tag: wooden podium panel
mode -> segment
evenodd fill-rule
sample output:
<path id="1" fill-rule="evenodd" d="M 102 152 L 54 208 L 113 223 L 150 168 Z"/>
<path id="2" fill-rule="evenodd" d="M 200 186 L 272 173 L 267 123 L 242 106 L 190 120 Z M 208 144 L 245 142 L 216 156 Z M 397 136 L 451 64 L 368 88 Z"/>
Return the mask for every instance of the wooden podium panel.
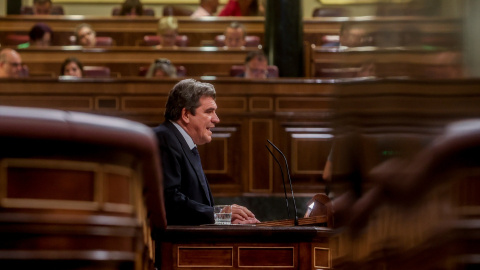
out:
<path id="1" fill-rule="evenodd" d="M 207 225 L 205 226 L 168 226 L 164 234 L 159 236 L 156 241 L 157 253 L 156 261 L 162 264 L 157 266 L 162 269 L 213 269 L 217 268 L 242 269 L 330 269 L 331 263 L 332 251 L 329 246 L 329 238 L 334 233 L 329 229 L 318 227 L 259 227 L 251 225 L 234 225 L 226 226 Z"/>

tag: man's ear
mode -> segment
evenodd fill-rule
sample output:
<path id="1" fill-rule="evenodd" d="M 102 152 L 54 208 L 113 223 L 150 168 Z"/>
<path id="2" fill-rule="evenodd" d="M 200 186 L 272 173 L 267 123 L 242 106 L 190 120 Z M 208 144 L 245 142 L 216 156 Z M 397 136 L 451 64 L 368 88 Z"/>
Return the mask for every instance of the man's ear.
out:
<path id="1" fill-rule="evenodd" d="M 191 113 L 185 108 L 183 108 L 181 114 L 181 118 L 184 123 L 189 123 L 190 121 L 189 116 L 190 118 Z"/>

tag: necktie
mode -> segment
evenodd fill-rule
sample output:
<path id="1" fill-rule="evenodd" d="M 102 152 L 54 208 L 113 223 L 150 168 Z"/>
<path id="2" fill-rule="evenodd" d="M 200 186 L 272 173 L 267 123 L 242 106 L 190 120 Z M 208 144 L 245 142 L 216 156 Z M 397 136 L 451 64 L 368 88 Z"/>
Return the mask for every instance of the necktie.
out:
<path id="1" fill-rule="evenodd" d="M 205 192 L 208 201 L 210 201 L 208 189 L 208 187 L 206 183 L 206 180 L 205 175 L 203 171 L 200 156 L 197 147 L 192 148 L 192 152 L 194 155 L 196 161 L 201 171 L 201 184 Z"/>

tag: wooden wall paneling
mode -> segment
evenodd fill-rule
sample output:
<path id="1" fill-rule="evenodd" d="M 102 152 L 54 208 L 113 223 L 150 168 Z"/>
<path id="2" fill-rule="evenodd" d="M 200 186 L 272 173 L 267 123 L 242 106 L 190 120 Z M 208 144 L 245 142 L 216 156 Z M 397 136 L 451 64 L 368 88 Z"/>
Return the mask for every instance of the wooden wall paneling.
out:
<path id="1" fill-rule="evenodd" d="M 273 140 L 273 120 L 269 119 L 251 119 L 249 122 L 249 169 L 250 167 L 249 188 L 249 192 L 256 192 L 271 193 L 273 190 L 273 160 L 265 147 L 267 143 L 266 139 Z"/>
<path id="2" fill-rule="evenodd" d="M 249 192 L 262 193 L 282 193 L 281 178 L 265 147 L 266 139 L 270 139 L 286 153 L 292 166 L 291 150 L 292 144 L 289 134 L 285 132 L 285 128 L 294 127 L 318 127 L 313 121 L 321 123 L 320 119 L 327 119 L 332 109 L 329 104 L 332 97 L 334 84 L 323 83 L 319 80 L 285 79 L 258 81 L 252 81 L 235 78 L 224 78 L 213 80 L 202 80 L 213 84 L 217 90 L 218 115 L 221 121 L 214 130 L 213 142 L 199 148 L 209 181 L 215 195 L 238 195 Z M 37 79 L 29 78 L 24 80 L 2 80 L 2 90 L 0 94 L 3 105 L 17 105 L 38 107 L 63 108 L 119 117 L 141 122 L 154 127 L 164 121 L 163 112 L 168 93 L 178 79 L 151 80 L 138 78 L 124 79 L 84 79 L 71 81 L 52 79 Z M 48 102 L 49 97 L 57 97 L 61 99 L 90 99 L 92 106 L 85 108 L 66 107 L 61 103 Z M 16 99 L 24 99 L 24 103 L 16 103 Z M 306 180 L 294 180 L 303 185 Z M 45 104 L 36 101 L 40 96 Z M 323 189 L 319 187 L 308 191 Z M 312 177 L 307 174 L 302 175 Z"/>

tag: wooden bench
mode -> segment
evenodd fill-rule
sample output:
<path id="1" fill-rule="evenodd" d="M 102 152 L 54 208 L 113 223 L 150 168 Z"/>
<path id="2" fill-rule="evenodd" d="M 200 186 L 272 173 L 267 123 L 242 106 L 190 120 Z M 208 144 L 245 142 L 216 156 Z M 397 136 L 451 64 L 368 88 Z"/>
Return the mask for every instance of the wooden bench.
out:
<path id="1" fill-rule="evenodd" d="M 249 51 L 258 50 L 255 48 L 235 49 L 192 47 L 184 47 L 176 49 L 157 49 L 149 47 L 135 47 L 129 46 L 101 48 L 84 48 L 77 46 L 70 46 L 60 47 L 53 46 L 44 48 L 30 48 L 18 50 L 24 63 L 28 66 L 30 73 L 53 72 L 59 73 L 63 61 L 67 58 L 72 56 L 76 57 L 81 61 L 83 65 L 96 66 L 105 66 L 110 68 L 111 72 L 121 74 L 121 76 L 138 76 L 141 67 L 149 66 L 156 58 L 168 58 L 174 65 L 185 66 L 187 76 L 202 76 L 206 75 L 215 76 L 229 76 L 230 70 L 233 65 L 239 65 L 243 64 L 246 56 Z"/>
<path id="2" fill-rule="evenodd" d="M 421 47 L 380 48 L 374 47 L 365 47 L 338 49 L 312 46 L 311 49 L 309 64 L 306 68 L 310 68 L 308 74 L 312 77 L 334 78 L 349 77 L 360 77 L 359 73 L 363 66 L 371 64 L 375 66 L 373 74 L 363 76 L 391 77 L 430 78 L 458 78 L 462 76 L 462 65 L 461 52 L 457 50 L 437 49 L 429 49 Z"/>
<path id="3" fill-rule="evenodd" d="M 146 35 L 154 35 L 157 31 L 158 18 L 144 17 L 132 19 L 121 17 L 75 16 L 44 16 L 40 19 L 34 16 L 10 15 L 0 17 L 0 41 L 3 45 L 7 34 L 27 34 L 30 29 L 36 22 L 41 21 L 48 24 L 54 30 L 53 45 L 70 45 L 69 39 L 77 25 L 81 23 L 91 24 L 99 36 L 109 36 L 113 38 L 118 46 L 135 46 Z M 461 22 L 458 18 L 438 17 L 427 17 L 409 16 L 407 17 L 339 17 L 325 17 L 307 18 L 303 20 L 304 40 L 309 44 L 322 44 L 322 36 L 327 35 L 339 35 L 342 23 L 348 21 L 366 28 L 367 32 L 373 35 L 384 29 L 388 29 L 393 33 L 397 33 L 414 30 L 420 32 L 429 45 L 445 46 L 449 47 L 461 44 L 458 34 L 461 30 Z M 189 46 L 200 46 L 204 44 L 213 44 L 215 36 L 223 34 L 226 27 L 233 21 L 237 21 L 245 25 L 248 35 L 260 36 L 261 44 L 265 44 L 264 36 L 265 26 L 263 17 L 237 17 L 233 18 L 221 17 L 203 18 L 177 17 L 179 24 L 179 33 L 189 37 Z"/>
<path id="4" fill-rule="evenodd" d="M 53 269 L 77 269 L 81 267 L 92 269 L 150 269 L 154 262 L 154 242 L 151 234 L 158 235 L 167 227 L 163 202 L 162 177 L 156 141 L 153 132 L 145 125 L 123 119 L 82 113 L 47 109 L 0 106 L 0 132 L 2 152 L 0 156 L 0 181 L 2 188 L 0 195 L 0 261 L 3 266 L 21 269 L 39 267 Z"/>

